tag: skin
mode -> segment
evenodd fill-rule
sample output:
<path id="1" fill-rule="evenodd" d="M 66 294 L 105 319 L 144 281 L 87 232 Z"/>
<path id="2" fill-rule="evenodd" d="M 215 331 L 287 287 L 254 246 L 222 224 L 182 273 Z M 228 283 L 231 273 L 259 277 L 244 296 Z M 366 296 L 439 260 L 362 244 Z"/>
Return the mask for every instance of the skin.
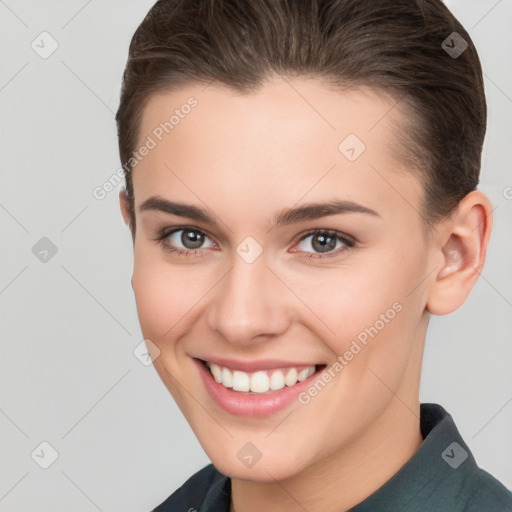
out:
<path id="1" fill-rule="evenodd" d="M 389 151 L 400 113 L 386 97 L 369 89 L 339 92 L 328 89 L 319 80 L 275 77 L 254 93 L 241 95 L 221 85 L 194 85 L 151 97 L 143 113 L 139 143 L 192 95 L 199 103 L 133 170 L 136 223 L 132 284 L 142 331 L 161 351 L 153 363 L 215 467 L 232 478 L 232 511 L 342 511 L 356 505 L 385 483 L 419 449 L 419 386 L 423 348 L 429 316 L 448 314 L 464 304 L 482 269 L 492 225 L 491 203 L 480 191 L 471 192 L 461 202 L 455 215 L 439 223 L 432 237 L 426 237 L 419 212 L 423 188 L 418 179 Z M 281 359 L 331 365 L 363 330 L 372 325 L 397 301 L 403 308 L 307 405 L 297 403 L 267 418 L 238 417 L 223 411 L 210 399 L 191 357 L 217 356 L 242 360 Z M 352 201 L 376 211 L 378 216 L 352 212 L 271 228 L 272 218 L 287 207 L 335 198 Z M 218 219 L 216 226 L 160 212 L 139 210 L 140 204 L 153 195 L 206 208 Z M 197 253 L 186 257 L 167 252 L 155 239 L 162 229 L 183 226 L 192 227 L 207 236 L 199 250 L 184 246 L 176 234 L 166 240 Z M 330 253 L 321 253 L 312 236 L 304 237 L 310 229 L 332 229 L 357 239 L 351 249 L 338 242 Z M 338 144 L 351 132 L 363 141 L 367 149 L 352 163 L 338 149 Z M 249 235 L 261 245 L 263 253 L 250 265 L 236 253 L 236 247 Z M 248 441 L 255 445 L 263 456 L 252 468 L 242 464 L 236 454 Z M 130 223 L 126 195 L 119 194 L 123 221 Z"/>

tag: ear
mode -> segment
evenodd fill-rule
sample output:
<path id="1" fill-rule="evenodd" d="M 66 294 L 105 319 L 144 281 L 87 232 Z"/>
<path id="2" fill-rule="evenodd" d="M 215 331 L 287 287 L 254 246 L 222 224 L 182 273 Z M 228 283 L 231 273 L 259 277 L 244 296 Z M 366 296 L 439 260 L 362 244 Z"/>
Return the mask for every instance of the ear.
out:
<path id="1" fill-rule="evenodd" d="M 122 216 L 125 224 L 129 226 L 132 237 L 133 244 L 135 244 L 135 227 L 132 223 L 132 212 L 130 206 L 130 202 L 125 188 L 123 188 L 119 194 L 120 207 Z"/>
<path id="2" fill-rule="evenodd" d="M 125 224 L 129 226 L 132 234 L 132 239 L 134 242 L 133 228 L 131 224 L 130 208 L 129 204 L 129 200 L 125 188 L 120 191 L 119 196 L 121 213 Z M 131 280 L 131 285 L 133 290 L 133 274 Z"/>
<path id="3" fill-rule="evenodd" d="M 430 313 L 437 315 L 449 314 L 457 309 L 465 302 L 482 271 L 485 260 L 487 248 L 492 230 L 492 206 L 488 198 L 481 191 L 473 191 L 464 197 L 460 202 L 456 213 L 448 220 L 443 223 L 438 232 L 436 255 L 442 263 L 428 292 L 427 309 Z"/>
<path id="4" fill-rule="evenodd" d="M 131 221 L 129 201 L 125 188 L 123 188 L 119 193 L 119 195 L 120 207 L 123 219 L 126 225 L 128 225 L 131 229 Z"/>

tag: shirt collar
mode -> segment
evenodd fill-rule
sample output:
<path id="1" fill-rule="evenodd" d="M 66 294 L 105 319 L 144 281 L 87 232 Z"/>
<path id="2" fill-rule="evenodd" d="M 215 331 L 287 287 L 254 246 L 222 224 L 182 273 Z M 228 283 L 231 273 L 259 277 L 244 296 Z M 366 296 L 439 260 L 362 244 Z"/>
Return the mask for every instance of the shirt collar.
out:
<path id="1" fill-rule="evenodd" d="M 420 429 L 424 440 L 420 447 L 412 457 L 394 476 L 357 506 L 351 509 L 351 512 L 368 512 L 378 510 L 384 512 L 396 512 L 403 511 L 412 512 L 439 509 L 443 509 L 443 502 L 451 501 L 463 485 L 468 475 L 477 469 L 475 460 L 459 433 L 450 414 L 441 405 L 426 403 L 420 405 Z M 438 501 L 438 506 L 431 508 Z"/>

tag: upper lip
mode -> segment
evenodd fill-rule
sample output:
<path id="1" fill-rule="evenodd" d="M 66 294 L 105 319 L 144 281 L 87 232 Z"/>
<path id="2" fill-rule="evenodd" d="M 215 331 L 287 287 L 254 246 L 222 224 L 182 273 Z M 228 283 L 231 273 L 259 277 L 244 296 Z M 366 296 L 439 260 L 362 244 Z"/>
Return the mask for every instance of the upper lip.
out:
<path id="1" fill-rule="evenodd" d="M 287 361 L 274 359 L 256 360 L 247 361 L 223 358 L 209 357 L 202 357 L 197 359 L 207 362 L 213 363 L 221 367 L 225 367 L 234 370 L 238 370 L 246 372 L 254 372 L 260 370 L 269 370 L 279 368 L 316 366 L 316 363 L 307 362 Z"/>

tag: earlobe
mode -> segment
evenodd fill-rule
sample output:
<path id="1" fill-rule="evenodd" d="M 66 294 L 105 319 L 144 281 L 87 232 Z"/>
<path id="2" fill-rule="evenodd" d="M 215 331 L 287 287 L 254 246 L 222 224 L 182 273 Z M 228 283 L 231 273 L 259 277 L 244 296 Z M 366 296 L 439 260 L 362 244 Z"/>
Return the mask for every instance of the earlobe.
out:
<path id="1" fill-rule="evenodd" d="M 427 310 L 431 313 L 437 315 L 449 314 L 459 308 L 465 302 L 478 278 L 485 262 L 486 252 L 492 228 L 492 208 L 489 199 L 479 191 L 473 191 L 463 198 L 459 204 L 459 208 L 452 218 L 444 223 L 439 236 L 439 246 L 436 252 L 440 253 L 441 267 L 438 271 L 433 273 L 433 281 L 429 290 L 427 304 Z"/>

